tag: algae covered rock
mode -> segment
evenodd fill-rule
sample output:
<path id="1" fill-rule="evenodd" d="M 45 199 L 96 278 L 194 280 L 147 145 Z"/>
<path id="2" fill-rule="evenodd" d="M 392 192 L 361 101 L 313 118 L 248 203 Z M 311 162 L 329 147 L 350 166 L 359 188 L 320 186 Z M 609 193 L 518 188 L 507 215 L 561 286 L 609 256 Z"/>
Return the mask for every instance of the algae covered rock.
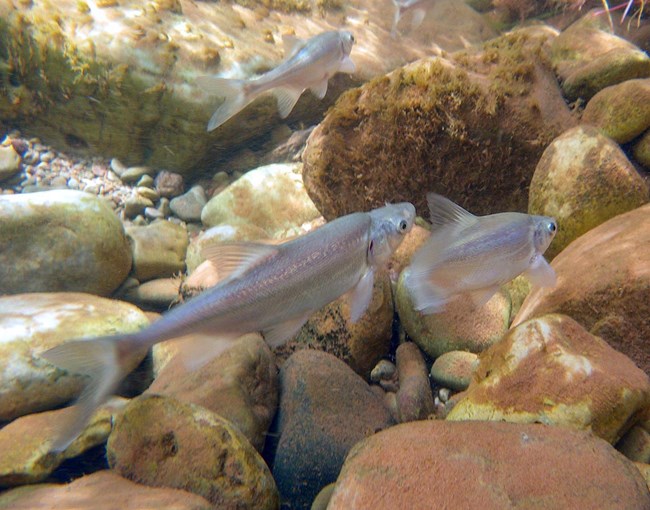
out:
<path id="1" fill-rule="evenodd" d="M 476 421 L 463 423 L 433 420 L 402 424 L 374 435 L 361 442 L 350 452 L 342 469 L 327 508 L 331 510 L 390 510 L 398 508 L 477 508 L 495 510 L 526 508 L 604 508 L 620 510 L 641 510 L 650 507 L 650 497 L 643 478 L 633 464 L 604 441 L 589 434 L 557 427 L 528 424 L 494 423 Z"/>
<path id="2" fill-rule="evenodd" d="M 142 281 L 173 276 L 183 271 L 185 267 L 185 256 L 188 244 L 188 237 L 186 229 L 182 226 L 165 220 L 160 220 L 145 226 L 132 226 L 127 228 L 127 233 L 133 244 L 133 276 Z"/>
<path id="3" fill-rule="evenodd" d="M 629 358 L 613 349 L 601 339 L 592 335 L 570 317 L 554 314 L 530 320 L 512 329 L 504 339 L 482 354 L 473 380 L 464 396 L 449 413 L 447 420 L 500 420 L 523 423 L 541 423 L 565 426 L 589 431 L 614 444 L 639 417 L 644 408 L 650 403 L 650 379 Z"/>
<path id="4" fill-rule="evenodd" d="M 648 170 L 650 170 L 650 129 L 648 129 L 640 138 L 634 145 L 633 150 L 634 158 L 644 167 Z"/>
<path id="5" fill-rule="evenodd" d="M 511 314 L 510 299 L 506 291 L 502 289 L 498 292 L 481 308 L 475 309 L 470 301 L 460 299 L 449 303 L 442 313 L 424 314 L 415 310 L 408 288 L 408 281 L 410 277 L 410 270 L 403 271 L 398 282 L 396 296 L 396 307 L 404 329 L 417 345 L 430 356 L 435 358 L 449 351 L 462 350 L 479 353 L 502 338 L 508 328 Z"/>
<path id="6" fill-rule="evenodd" d="M 562 313 L 570 316 L 596 335 L 601 337 L 617 350 L 627 355 L 641 368 L 650 374 L 650 352 L 647 341 L 650 335 L 650 325 L 647 320 L 650 315 L 650 239 L 650 205 L 645 205 L 635 210 L 615 217 L 588 232 L 574 241 L 554 259 L 552 265 L 558 277 L 556 287 L 534 289 L 525 301 L 512 324 L 519 324 L 526 320 L 550 313 Z"/>
<path id="7" fill-rule="evenodd" d="M 202 222 L 209 227 L 224 224 L 249 224 L 263 229 L 270 238 L 286 238 L 287 231 L 317 218 L 320 214 L 305 191 L 301 174 L 302 164 L 276 164 L 258 168 L 247 173 L 209 201 L 204 208 L 201 217 Z"/>
<path id="8" fill-rule="evenodd" d="M 543 49 L 556 32 L 542 27 L 530 27 L 507 34 L 485 44 L 480 50 L 453 54 L 448 58 L 426 58 L 405 66 L 344 94 L 312 133 L 303 154 L 305 186 L 319 211 L 328 219 L 359 210 L 367 210 L 389 201 L 409 200 L 423 216 L 426 210 L 425 192 L 435 191 L 480 215 L 508 210 L 525 211 L 527 202 L 527 187 L 543 149 L 550 141 L 575 123 L 561 95 L 553 73 L 546 64 Z M 497 207 L 494 196 L 500 197 Z"/>
<path id="9" fill-rule="evenodd" d="M 33 293 L 0 297 L 0 330 L 4 331 L 0 348 L 0 421 L 6 421 L 30 413 L 55 408 L 76 397 L 86 382 L 86 378 L 55 367 L 37 355 L 41 352 L 68 341 L 82 338 L 133 332 L 145 327 L 149 322 L 145 314 L 132 305 L 86 294 L 70 293 L 54 293 L 48 294 Z M 142 353 L 131 361 L 133 369 L 145 354 Z"/>
<path id="10" fill-rule="evenodd" d="M 0 509 L 27 510 L 112 510 L 118 508 L 122 510 L 168 509 L 179 510 L 210 510 L 214 507 L 205 499 L 199 496 L 185 491 L 159 487 L 149 487 L 132 482 L 109 470 L 103 470 L 80 478 L 69 484 L 41 484 L 22 487 L 0 494 Z"/>
<path id="11" fill-rule="evenodd" d="M 580 98 L 587 101 L 604 88 L 633 79 L 650 77 L 650 57 L 630 42 L 611 33 L 606 21 L 606 16 L 593 16 L 591 12 L 562 32 L 550 45 L 550 58 L 562 84 L 563 92 L 570 101 Z"/>
<path id="12" fill-rule="evenodd" d="M 605 135 L 620 143 L 627 143 L 640 135 L 650 127 L 650 78 L 629 81 L 603 89 L 587 103 L 582 118 L 582 122 L 594 125 Z"/>
<path id="13" fill-rule="evenodd" d="M 154 360 L 160 360 L 171 356 L 171 361 L 157 370 L 158 374 L 147 392 L 174 397 L 182 402 L 198 405 L 216 413 L 231 422 L 244 434 L 258 451 L 262 451 L 266 438 L 267 432 L 276 409 L 278 400 L 278 387 L 277 368 L 271 350 L 259 334 L 250 334 L 239 339 L 225 352 L 196 370 L 188 370 L 178 353 L 184 347 L 173 341 L 157 344 L 154 348 Z"/>
<path id="14" fill-rule="evenodd" d="M 203 496 L 215 506 L 221 508 L 245 508 L 276 509 L 279 505 L 277 489 L 266 464 L 239 430 L 226 420 L 202 407 L 183 403 L 171 397 L 149 395 L 136 398 L 126 407 L 115 424 L 107 445 L 107 458 L 112 469 L 124 477 L 152 486 L 178 488 Z"/>
<path id="15" fill-rule="evenodd" d="M 0 294 L 13 294 L 25 292 L 71 291 L 86 292 L 105 296 L 115 290 L 126 277 L 131 268 L 131 251 L 121 223 L 107 203 L 93 195 L 78 191 L 58 190 L 27 194 L 5 195 L 0 196 Z"/>
<path id="16" fill-rule="evenodd" d="M 648 185 L 617 145 L 590 126 L 578 126 L 557 137 L 546 149 L 536 168 L 530 187 L 528 213 L 550 216 L 557 220 L 559 227 L 557 234 L 545 254 L 550 260 L 576 238 L 616 215 L 632 210 L 648 202 L 649 198 Z"/>

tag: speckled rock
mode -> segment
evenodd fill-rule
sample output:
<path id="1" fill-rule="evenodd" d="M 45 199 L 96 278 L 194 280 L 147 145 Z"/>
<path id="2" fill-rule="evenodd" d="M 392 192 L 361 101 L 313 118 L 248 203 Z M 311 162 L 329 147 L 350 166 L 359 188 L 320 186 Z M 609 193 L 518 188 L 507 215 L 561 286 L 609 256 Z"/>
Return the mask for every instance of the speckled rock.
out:
<path id="1" fill-rule="evenodd" d="M 520 29 L 494 39 L 479 48 L 457 53 L 444 58 L 432 57 L 421 59 L 345 93 L 309 137 L 303 156 L 305 185 L 316 206 L 326 219 L 383 205 L 385 201 L 409 200 L 422 216 L 427 213 L 425 191 L 435 191 L 480 215 L 510 210 L 526 211 L 527 187 L 543 149 L 550 141 L 576 123 L 561 95 L 555 76 L 545 63 L 544 49 L 557 33 L 548 27 L 537 26 Z"/>
<path id="2" fill-rule="evenodd" d="M 466 390 L 470 383 L 472 376 L 478 365 L 478 355 L 465 351 L 451 351 L 443 354 L 435 360 L 431 368 L 430 374 L 433 381 L 442 386 L 453 390 L 460 391 Z"/>
<path id="3" fill-rule="evenodd" d="M 188 236 L 185 228 L 169 221 L 159 220 L 145 226 L 133 226 L 127 228 L 127 234 L 133 243 L 133 276 L 141 281 L 169 277 L 181 272 L 185 269 L 185 256 L 188 244 Z"/>
<path id="4" fill-rule="evenodd" d="M 170 203 L 170 207 L 173 213 L 182 220 L 190 222 L 196 222 L 201 221 L 201 212 L 204 206 L 207 202 L 204 189 L 200 186 L 193 186 L 188 192 L 184 194 L 172 199 Z"/>
<path id="5" fill-rule="evenodd" d="M 402 325 L 408 334 L 429 356 L 436 358 L 446 352 L 457 350 L 466 350 L 477 353 L 481 352 L 500 339 L 508 329 L 510 318 L 510 297 L 503 288 L 498 292 L 480 309 L 474 309 L 473 304 L 465 300 L 455 300 L 447 305 L 443 312 L 425 315 L 414 310 L 411 296 L 408 290 L 407 281 L 410 276 L 410 270 L 403 271 L 398 282 L 396 297 L 396 306 Z"/>
<path id="6" fill-rule="evenodd" d="M 12 177 L 20 171 L 21 157 L 16 151 L 11 143 L 0 145 L 0 182 L 1 182 Z"/>
<path id="7" fill-rule="evenodd" d="M 121 223 L 107 203 L 95 196 L 80 191 L 59 190 L 36 193 L 0 196 L 0 294 L 12 294 L 25 292 L 72 291 L 87 292 L 100 295 L 108 295 L 117 288 L 126 277 L 131 267 L 131 251 Z"/>
<path id="8" fill-rule="evenodd" d="M 611 33 L 607 23 L 607 16 L 594 16 L 589 13 L 564 31 L 552 42 L 550 55 L 551 61 L 562 83 L 563 92 L 570 101 L 580 98 L 587 100 L 606 87 L 632 79 L 650 77 L 650 58 L 641 50 L 626 40 Z"/>
<path id="9" fill-rule="evenodd" d="M 147 392 L 171 396 L 181 401 L 202 406 L 228 420 L 240 430 L 260 452 L 263 448 L 268 430 L 277 407 L 279 389 L 276 364 L 270 349 L 259 334 L 250 334 L 241 338 L 227 351 L 197 370 L 188 371 L 180 356 L 175 355 L 182 347 L 176 342 L 165 342 L 154 347 L 154 359 L 163 360 L 171 357 L 171 361 L 156 370 L 158 375 Z"/>
<path id="10" fill-rule="evenodd" d="M 43 484 L 22 487 L 0 494 L 0 510 L 109 510 L 152 510 L 156 509 L 177 510 L 212 510 L 213 506 L 205 498 L 180 490 L 149 487 L 132 482 L 109 470 L 104 470 L 85 476 L 65 485 L 53 484 Z"/>
<path id="11" fill-rule="evenodd" d="M 587 104 L 583 113 L 582 122 L 594 125 L 605 135 L 620 143 L 625 143 L 629 142 L 650 128 L 650 78 L 627 81 L 604 89 L 594 96 Z"/>
<path id="12" fill-rule="evenodd" d="M 530 214 L 552 216 L 558 221 L 559 230 L 544 255 L 550 260 L 576 238 L 614 216 L 635 209 L 649 201 L 648 184 L 629 161 L 617 144 L 599 133 L 597 129 L 586 125 L 573 128 L 554 140 L 546 149 L 538 164 L 530 186 L 528 210 Z"/>
<path id="13" fill-rule="evenodd" d="M 305 191 L 301 176 L 302 164 L 277 164 L 263 167 L 248 172 L 209 201 L 204 208 L 201 217 L 203 224 L 210 227 L 222 224 L 251 224 L 263 229 L 270 238 L 280 238 L 287 237 L 287 231 L 318 218 L 320 214 Z"/>
<path id="14" fill-rule="evenodd" d="M 601 337 L 617 350 L 627 355 L 641 368 L 650 374 L 650 352 L 646 341 L 650 336 L 650 299 L 650 204 L 613 218 L 585 234 L 573 242 L 554 259 L 552 265 L 558 277 L 557 287 L 534 289 L 526 299 L 512 324 L 519 324 L 526 320 L 549 313 L 563 313 L 573 318 L 594 334 Z"/>
<path id="15" fill-rule="evenodd" d="M 125 409 L 116 422 L 107 445 L 107 457 L 111 468 L 121 475 L 146 485 L 179 488 L 203 496 L 218 508 L 249 509 L 277 509 L 279 505 L 277 489 L 266 464 L 239 430 L 226 420 L 202 407 L 183 403 L 171 397 L 147 395 L 134 399 Z"/>
<path id="16" fill-rule="evenodd" d="M 434 412 L 433 398 L 429 381 L 427 367 L 421 352 L 415 343 L 407 342 L 400 345 L 396 351 L 396 358 L 399 381 L 399 389 L 396 394 L 396 403 L 400 423 L 404 422 L 425 419 Z"/>
<path id="17" fill-rule="evenodd" d="M 154 202 L 150 199 L 134 191 L 125 199 L 124 204 L 124 216 L 129 219 L 132 219 L 136 217 L 140 214 L 144 213 L 145 209 L 154 207 Z"/>
<path id="18" fill-rule="evenodd" d="M 650 129 L 648 129 L 633 146 L 633 154 L 636 161 L 638 162 L 648 170 L 650 170 Z"/>
<path id="19" fill-rule="evenodd" d="M 55 367 L 37 354 L 70 340 L 82 338 L 137 331 L 150 323 L 145 315 L 133 305 L 85 294 L 71 293 L 54 293 L 48 294 L 32 293 L 0 297 L 0 328 L 3 332 L 0 353 L 0 421 L 7 421 L 26 414 L 54 408 L 65 403 L 77 395 L 86 381 L 84 376 L 70 373 Z M 134 367 L 145 354 L 132 361 Z"/>
<path id="20" fill-rule="evenodd" d="M 393 424 L 392 418 L 379 397 L 361 378 L 342 362 L 333 356 L 317 351 L 303 350 L 295 353 L 282 367 L 280 374 L 281 395 L 275 430 L 272 434 L 278 444 L 274 450 L 273 473 L 284 502 L 292 508 L 307 508 L 322 488 L 335 480 L 348 451 L 359 440 Z"/>
<path id="21" fill-rule="evenodd" d="M 184 191 L 184 180 L 182 175 L 164 170 L 158 173 L 155 178 L 154 183 L 156 191 L 163 197 L 172 198 L 180 196 Z"/>
<path id="22" fill-rule="evenodd" d="M 429 420 L 402 424 L 379 433 L 356 445 L 346 460 L 327 508 L 331 510 L 371 510 L 443 508 L 480 508 L 484 510 L 574 508 L 607 508 L 613 510 L 642 510 L 650 507 L 650 496 L 643 479 L 634 465 L 605 442 L 587 433 L 556 427 L 529 424 L 493 423 L 476 421 L 463 423 Z"/>
<path id="23" fill-rule="evenodd" d="M 68 426 L 73 409 L 69 407 L 62 409 L 29 415 L 17 419 L 0 429 L 0 464 L 0 487 L 10 487 L 27 484 L 37 483 L 44 480 L 65 460 L 77 456 L 93 447 L 105 442 L 109 435 L 113 419 L 127 400 L 115 398 L 96 411 L 80 435 L 62 452 L 52 451 L 51 446 L 57 435 Z"/>
<path id="24" fill-rule="evenodd" d="M 592 431 L 596 435 L 612 443 L 616 442 L 639 417 L 642 411 L 650 402 L 650 379 L 630 359 L 613 349 L 601 339 L 592 335 L 571 318 L 557 313 L 528 321 L 511 330 L 505 338 L 480 356 L 480 363 L 465 396 L 449 413 L 447 420 L 501 420 L 524 423 L 542 423 L 565 426 Z"/>
<path id="25" fill-rule="evenodd" d="M 121 299 L 132 303 L 142 308 L 151 310 L 164 311 L 168 310 L 172 304 L 176 302 L 179 298 L 181 280 L 178 278 L 158 278 L 160 279 L 151 280 L 130 289 L 121 296 Z"/>
<path id="26" fill-rule="evenodd" d="M 350 308 L 349 297 L 345 295 L 332 302 L 313 314 L 294 339 L 273 350 L 282 359 L 286 359 L 292 352 L 306 347 L 325 351 L 343 360 L 354 370 L 367 380 L 371 371 L 379 360 L 389 352 L 392 335 L 392 327 L 394 311 L 390 282 L 387 273 L 376 275 L 371 301 L 367 310 L 356 323 L 350 323 Z"/>

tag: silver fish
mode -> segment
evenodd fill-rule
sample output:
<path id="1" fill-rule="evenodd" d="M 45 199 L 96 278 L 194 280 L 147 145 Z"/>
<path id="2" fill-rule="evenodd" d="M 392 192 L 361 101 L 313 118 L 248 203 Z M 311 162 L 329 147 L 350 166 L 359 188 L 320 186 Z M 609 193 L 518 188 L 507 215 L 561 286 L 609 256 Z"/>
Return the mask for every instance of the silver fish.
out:
<path id="1" fill-rule="evenodd" d="M 447 303 L 462 296 L 469 296 L 477 309 L 482 306 L 498 291 L 499 286 L 524 273 L 535 286 L 554 286 L 556 282 L 555 272 L 542 255 L 558 231 L 556 221 L 550 217 L 510 212 L 477 217 L 446 198 L 430 193 L 427 197 L 434 230 L 430 237 L 412 258 L 406 283 L 414 302 L 415 309 L 427 313 L 441 312 Z"/>
<path id="2" fill-rule="evenodd" d="M 255 79 L 249 80 L 229 79 L 207 76 L 197 78 L 197 84 L 209 92 L 226 98 L 212 116 L 208 124 L 207 130 L 212 131 L 238 113 L 263 93 L 272 90 L 277 99 L 280 116 L 285 119 L 292 110 L 302 93 L 309 88 L 320 100 L 326 95 L 329 79 L 338 72 L 354 73 L 356 68 L 349 56 L 354 42 L 354 37 L 349 31 L 327 31 L 304 41 L 293 36 L 283 36 L 286 58 L 279 66 Z"/>
<path id="3" fill-rule="evenodd" d="M 128 371 L 126 367 L 136 352 L 142 352 L 159 342 L 194 335 L 182 347 L 190 368 L 196 368 L 223 351 L 242 335 L 260 331 L 271 346 L 281 345 L 295 335 L 313 313 L 344 294 L 350 293 L 351 321 L 356 322 L 366 310 L 371 298 L 375 273 L 386 265 L 390 257 L 413 226 L 416 211 L 411 203 L 399 203 L 379 208 L 367 213 L 355 213 L 337 219 L 305 235 L 279 245 L 251 243 L 221 244 L 206 250 L 205 254 L 224 276 L 224 280 L 195 298 L 171 310 L 156 322 L 136 333 L 68 342 L 40 354 L 48 361 L 70 372 L 90 375 L 90 381 L 78 400 L 76 417 L 56 441 L 54 448 L 61 451 L 74 440 L 97 407 L 105 401 Z"/>
<path id="4" fill-rule="evenodd" d="M 412 11 L 411 26 L 410 30 L 416 30 L 422 22 L 426 14 L 427 8 L 436 0 L 393 0 L 395 7 L 395 14 L 391 34 L 395 38 L 398 33 L 398 24 L 404 15 Z"/>

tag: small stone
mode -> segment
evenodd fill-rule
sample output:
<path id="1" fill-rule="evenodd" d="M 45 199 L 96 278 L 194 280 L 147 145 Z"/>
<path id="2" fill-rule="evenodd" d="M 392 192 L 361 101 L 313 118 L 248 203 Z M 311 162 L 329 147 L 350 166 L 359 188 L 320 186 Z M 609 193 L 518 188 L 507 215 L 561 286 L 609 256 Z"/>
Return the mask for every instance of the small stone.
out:
<path id="1" fill-rule="evenodd" d="M 433 398 L 429 381 L 427 367 L 421 352 L 416 344 L 412 342 L 407 342 L 400 345 L 396 351 L 397 367 L 399 379 L 399 389 L 396 395 L 400 423 L 425 419 L 434 411 Z"/>
<path id="2" fill-rule="evenodd" d="M 164 197 L 162 197 L 159 202 L 158 209 L 165 218 L 169 217 L 172 214 L 170 206 L 170 202 L 168 198 Z"/>
<path id="3" fill-rule="evenodd" d="M 640 426 L 635 426 L 623 436 L 616 446 L 618 450 L 622 453 L 629 459 L 636 462 L 646 463 L 650 463 L 650 433 Z"/>
<path id="4" fill-rule="evenodd" d="M 148 199 L 152 201 L 152 202 L 156 202 L 160 197 L 159 193 L 155 190 L 151 188 L 142 186 L 138 186 L 134 189 L 139 195 Z"/>
<path id="5" fill-rule="evenodd" d="M 164 218 L 164 214 L 159 210 L 155 208 L 151 207 L 146 207 L 144 210 L 144 214 L 147 219 L 155 220 L 158 219 L 162 219 Z"/>
<path id="6" fill-rule="evenodd" d="M 183 177 L 179 174 L 163 170 L 157 174 L 154 182 L 155 184 L 155 188 L 162 197 L 172 198 L 181 195 L 184 191 L 184 182 Z"/>
<path id="7" fill-rule="evenodd" d="M 58 175 L 53 178 L 50 184 L 51 188 L 67 188 L 68 180 L 65 176 L 61 175 Z"/>
<path id="8" fill-rule="evenodd" d="M 99 187 L 95 184 L 89 184 L 84 187 L 84 192 L 93 194 L 97 195 L 99 192 Z M 68 184 L 70 187 L 70 182 Z"/>
<path id="9" fill-rule="evenodd" d="M 116 174 L 121 177 L 121 176 L 127 169 L 127 167 L 116 158 L 112 158 L 110 162 L 110 167 L 112 171 Z"/>
<path id="10" fill-rule="evenodd" d="M 142 187 L 153 188 L 154 186 L 154 180 L 150 175 L 146 174 L 140 178 L 136 184 L 137 187 Z"/>
<path id="11" fill-rule="evenodd" d="M 193 186 L 188 192 L 171 200 L 170 207 L 173 213 L 184 221 L 193 222 L 191 221 L 197 222 L 201 221 L 201 212 L 206 203 L 206 198 L 204 190 L 201 186 Z"/>
<path id="12" fill-rule="evenodd" d="M 472 375 L 478 364 L 478 355 L 465 351 L 452 351 L 443 354 L 435 360 L 431 368 L 431 378 L 437 383 L 445 387 L 453 390 L 460 391 L 467 389 L 470 383 Z"/>
<path id="13" fill-rule="evenodd" d="M 636 142 L 633 147 L 633 154 L 635 159 L 644 167 L 648 170 L 650 170 L 650 128 Z"/>
<path id="14" fill-rule="evenodd" d="M 0 145 L 0 181 L 8 179 L 18 173 L 20 169 L 21 158 L 12 145 Z"/>
<path id="15" fill-rule="evenodd" d="M 370 377 L 371 381 L 377 383 L 382 380 L 388 380 L 394 377 L 396 373 L 396 368 L 395 364 L 385 359 L 381 359 L 376 365 L 371 372 Z"/>
<path id="16" fill-rule="evenodd" d="M 147 175 L 152 173 L 152 169 L 148 167 L 144 166 L 137 166 L 135 167 L 131 167 L 125 170 L 122 174 L 118 174 L 122 181 L 122 182 L 127 183 L 137 182 L 143 175 Z"/>
<path id="17" fill-rule="evenodd" d="M 171 277 L 185 269 L 185 258 L 188 242 L 187 232 L 185 228 L 165 220 L 160 220 L 144 227 L 127 227 L 127 235 L 132 240 L 133 252 L 133 276 L 142 282 L 158 278 Z"/>
<path id="18" fill-rule="evenodd" d="M 125 200 L 124 205 L 124 213 L 127 218 L 134 218 L 138 215 L 144 212 L 145 208 L 154 206 L 154 203 L 149 199 L 138 194 L 134 192 Z"/>

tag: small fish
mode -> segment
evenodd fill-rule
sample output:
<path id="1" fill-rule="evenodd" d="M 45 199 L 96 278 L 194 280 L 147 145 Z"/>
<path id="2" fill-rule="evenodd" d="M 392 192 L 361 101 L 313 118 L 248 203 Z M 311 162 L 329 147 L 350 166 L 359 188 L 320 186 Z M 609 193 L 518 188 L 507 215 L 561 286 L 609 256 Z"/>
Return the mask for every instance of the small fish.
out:
<path id="1" fill-rule="evenodd" d="M 285 119 L 289 114 L 304 91 L 309 88 L 320 100 L 326 95 L 329 79 L 338 72 L 354 73 L 356 68 L 349 56 L 354 42 L 354 37 L 349 31 L 327 31 L 305 41 L 289 35 L 283 36 L 286 58 L 279 66 L 255 79 L 249 80 L 219 78 L 210 76 L 197 77 L 197 83 L 208 92 L 224 97 L 224 101 L 212 116 L 208 124 L 207 130 L 212 131 L 238 113 L 263 93 L 272 90 L 277 99 L 280 116 Z"/>
<path id="2" fill-rule="evenodd" d="M 189 369 L 195 369 L 227 349 L 241 335 L 260 331 L 271 346 L 281 345 L 295 335 L 313 313 L 344 294 L 349 293 L 352 323 L 358 321 L 367 308 L 371 299 L 375 274 L 384 267 L 414 223 L 415 209 L 411 203 L 399 203 L 376 209 L 370 212 L 346 215 L 302 236 L 279 245 L 251 243 L 219 244 L 205 250 L 205 256 L 214 263 L 224 278 L 217 285 L 165 314 L 162 318 L 137 333 L 73 341 L 60 345 L 41 354 L 48 361 L 70 372 L 88 375 L 90 380 L 77 402 L 75 419 L 60 435 L 53 446 L 55 450 L 63 450 L 77 437 L 97 407 L 105 401 L 128 371 L 127 366 L 136 353 L 144 351 L 159 342 L 194 335 L 183 342 L 182 351 Z"/>
<path id="3" fill-rule="evenodd" d="M 510 212 L 477 217 L 444 197 L 431 193 L 427 197 L 434 229 L 430 237 L 412 258 L 406 284 L 413 298 L 415 309 L 427 313 L 441 312 L 447 303 L 460 297 L 469 296 L 477 309 L 482 306 L 498 291 L 501 285 L 524 273 L 535 286 L 554 286 L 556 282 L 555 272 L 542 255 L 556 234 L 557 226 L 554 218 Z"/>
<path id="4" fill-rule="evenodd" d="M 411 26 L 411 31 L 419 27 L 425 17 L 427 8 L 436 0 L 393 0 L 395 7 L 395 15 L 391 33 L 392 37 L 395 38 L 398 33 L 398 24 L 403 16 L 412 11 Z"/>

